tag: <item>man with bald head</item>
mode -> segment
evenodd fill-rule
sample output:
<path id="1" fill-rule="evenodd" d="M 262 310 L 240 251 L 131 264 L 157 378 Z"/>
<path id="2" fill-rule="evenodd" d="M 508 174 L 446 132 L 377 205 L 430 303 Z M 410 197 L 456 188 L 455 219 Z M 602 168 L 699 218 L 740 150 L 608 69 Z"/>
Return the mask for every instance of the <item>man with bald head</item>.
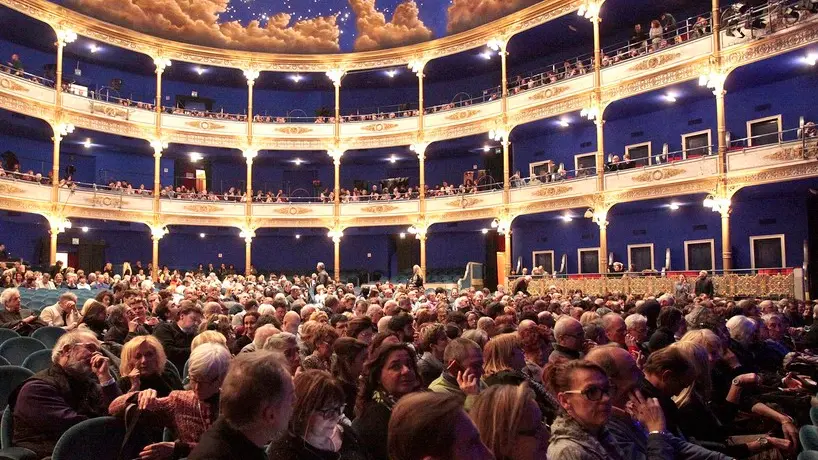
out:
<path id="1" fill-rule="evenodd" d="M 282 323 L 283 332 L 287 332 L 294 335 L 298 335 L 299 326 L 301 322 L 301 318 L 298 313 L 293 311 L 289 311 L 285 313 Z"/>
<path id="2" fill-rule="evenodd" d="M 620 315 L 613 313 L 608 313 L 601 317 L 602 325 L 609 342 L 617 344 L 625 349 L 627 348 L 625 337 L 626 339 L 627 330 L 625 322 Z"/>
<path id="3" fill-rule="evenodd" d="M 638 390 L 639 383 L 644 377 L 630 353 L 613 344 L 593 348 L 584 359 L 600 366 L 609 377 L 611 402 L 614 408 L 606 426 L 619 448 L 624 454 L 625 459 L 635 460 L 681 458 L 692 460 L 728 460 L 730 457 L 687 442 L 668 433 L 664 414 L 658 401 L 654 398 L 645 398 Z M 630 401 L 632 407 L 629 411 L 627 406 Z"/>
<path id="4" fill-rule="evenodd" d="M 548 362 L 551 363 L 580 359 L 582 358 L 582 352 L 585 339 L 583 327 L 580 322 L 573 318 L 569 317 L 562 317 L 556 323 L 554 329 L 555 342 L 554 349 L 549 357 Z"/>
<path id="5" fill-rule="evenodd" d="M 496 333 L 496 328 L 495 321 L 491 317 L 485 316 L 487 317 L 482 317 L 478 319 L 477 324 L 477 329 L 482 330 L 486 333 L 489 338 L 493 337 Z"/>

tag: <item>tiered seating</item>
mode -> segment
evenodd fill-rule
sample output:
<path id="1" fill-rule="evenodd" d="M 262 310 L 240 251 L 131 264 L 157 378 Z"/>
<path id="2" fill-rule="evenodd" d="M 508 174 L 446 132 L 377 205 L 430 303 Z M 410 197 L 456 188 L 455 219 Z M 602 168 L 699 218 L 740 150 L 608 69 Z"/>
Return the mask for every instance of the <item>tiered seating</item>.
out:
<path id="1" fill-rule="evenodd" d="M 21 305 L 23 309 L 33 310 L 38 312 L 46 307 L 57 303 L 59 296 L 63 293 L 70 290 L 65 289 L 49 290 L 45 289 L 31 290 L 21 289 Z M 75 289 L 69 291 L 77 295 L 77 308 L 80 310 L 87 299 L 96 297 L 100 290 Z"/>

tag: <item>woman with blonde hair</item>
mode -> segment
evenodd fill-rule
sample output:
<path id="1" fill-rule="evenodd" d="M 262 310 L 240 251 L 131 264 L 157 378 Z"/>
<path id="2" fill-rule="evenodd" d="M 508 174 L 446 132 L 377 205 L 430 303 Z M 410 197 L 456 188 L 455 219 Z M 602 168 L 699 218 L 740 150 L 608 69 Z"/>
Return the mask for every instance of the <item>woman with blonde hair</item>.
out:
<path id="1" fill-rule="evenodd" d="M 526 383 L 518 385 L 496 385 L 482 392 L 468 414 L 480 433 L 480 438 L 497 459 L 516 460 L 530 460 L 540 458 L 545 458 L 548 445 L 549 432 L 542 422 L 542 415 L 533 393 Z"/>
<path id="2" fill-rule="evenodd" d="M 167 364 L 167 358 L 162 345 L 153 335 L 135 336 L 123 346 L 121 354 L 120 376 L 118 384 L 123 393 L 148 389 L 154 389 L 159 397 L 164 397 L 174 390 L 181 390 L 183 386 L 177 371 Z"/>
<path id="3" fill-rule="evenodd" d="M 223 334 L 214 330 L 207 330 L 199 334 L 194 337 L 191 343 L 191 352 L 196 349 L 200 345 L 207 343 L 213 343 L 220 344 L 227 347 L 227 340 Z"/>
<path id="4" fill-rule="evenodd" d="M 593 311 L 585 311 L 580 317 L 579 322 L 584 326 L 588 324 L 592 323 L 600 319 L 600 315 Z"/>
<path id="5" fill-rule="evenodd" d="M 526 374 L 527 368 L 518 333 L 509 333 L 496 336 L 487 343 L 484 350 L 484 366 L 483 382 L 490 387 L 496 385 L 519 385 L 525 382 L 533 390 L 540 408 L 546 419 L 550 421 L 556 417 L 558 407 L 557 403 L 545 390 L 544 386 L 536 381 L 531 375 Z"/>

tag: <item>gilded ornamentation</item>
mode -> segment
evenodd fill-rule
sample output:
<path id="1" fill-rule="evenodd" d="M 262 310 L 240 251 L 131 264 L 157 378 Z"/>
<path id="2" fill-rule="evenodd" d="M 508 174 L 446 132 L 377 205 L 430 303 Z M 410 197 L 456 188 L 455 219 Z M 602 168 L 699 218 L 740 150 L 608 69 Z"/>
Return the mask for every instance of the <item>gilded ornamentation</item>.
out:
<path id="1" fill-rule="evenodd" d="M 311 208 L 300 206 L 291 206 L 286 207 L 282 207 L 276 208 L 274 212 L 278 214 L 282 214 L 292 216 L 296 216 L 306 214 L 313 212 Z"/>
<path id="2" fill-rule="evenodd" d="M 570 88 L 566 86 L 559 86 L 552 88 L 547 88 L 543 90 L 537 92 L 529 97 L 529 100 L 540 101 L 553 98 L 567 91 Z"/>
<path id="3" fill-rule="evenodd" d="M 85 201 L 90 204 L 96 207 L 115 208 L 120 208 L 125 204 L 121 197 L 115 196 L 106 196 L 97 196 L 86 198 Z"/>
<path id="4" fill-rule="evenodd" d="M 194 121 L 189 121 L 184 124 L 194 128 L 205 130 L 220 130 L 225 128 L 225 124 L 216 123 L 206 120 L 198 120 Z"/>
<path id="5" fill-rule="evenodd" d="M 129 117 L 129 110 L 106 104 L 95 103 L 92 99 L 91 104 L 91 113 L 98 114 L 102 114 L 112 118 L 121 117 L 127 120 Z"/>
<path id="6" fill-rule="evenodd" d="M 378 132 L 387 131 L 395 128 L 400 125 L 396 123 L 376 123 L 361 127 L 362 130 L 373 132 Z"/>
<path id="7" fill-rule="evenodd" d="M 8 78 L 0 78 L 0 88 L 13 91 L 29 92 L 28 88 Z"/>
<path id="8" fill-rule="evenodd" d="M 682 168 L 665 168 L 661 169 L 645 171 L 632 177 L 632 181 L 637 182 L 649 182 L 653 181 L 656 182 L 664 180 L 683 174 L 686 170 Z"/>
<path id="9" fill-rule="evenodd" d="M 627 71 L 631 72 L 637 72 L 656 69 L 656 68 L 681 57 L 681 53 L 668 53 L 666 54 L 654 55 L 645 60 L 640 63 L 630 67 Z"/>
<path id="10" fill-rule="evenodd" d="M 276 128 L 275 132 L 279 132 L 288 135 L 298 135 L 307 133 L 313 131 L 313 128 L 299 127 L 291 126 L 293 127 L 282 127 Z"/>
<path id="11" fill-rule="evenodd" d="M 562 195 L 567 193 L 573 190 L 573 188 L 569 186 L 549 186 L 547 187 L 542 187 L 532 193 L 533 196 L 542 197 L 554 197 Z"/>
<path id="12" fill-rule="evenodd" d="M 363 212 L 370 213 L 388 213 L 399 209 L 399 206 L 389 205 L 374 205 L 372 206 L 365 207 L 361 209 Z"/>
<path id="13" fill-rule="evenodd" d="M 449 120 L 456 121 L 464 120 L 470 118 L 480 113 L 482 111 L 475 109 L 464 110 L 458 111 L 446 116 L 445 119 Z"/>
<path id="14" fill-rule="evenodd" d="M 733 68 L 744 65 L 767 58 L 771 56 L 802 47 L 806 44 L 815 42 L 818 38 L 818 24 L 814 23 L 801 27 L 795 27 L 784 30 L 768 38 L 752 42 L 749 44 L 739 45 L 724 56 L 724 61 L 728 68 Z"/>
<path id="15" fill-rule="evenodd" d="M 446 206 L 457 207 L 463 209 L 475 206 L 484 200 L 472 197 L 463 196 L 458 199 L 446 202 Z"/>
<path id="16" fill-rule="evenodd" d="M 818 156 L 818 145 L 808 146 L 806 150 L 801 146 L 784 148 L 764 156 L 764 159 L 778 161 L 787 161 L 804 160 Z"/>
<path id="17" fill-rule="evenodd" d="M 195 204 L 197 205 L 187 205 L 182 209 L 196 213 L 201 214 L 210 214 L 222 211 L 225 209 L 219 206 L 209 205 L 204 204 L 202 205 Z"/>
<path id="18" fill-rule="evenodd" d="M 5 194 L 18 194 L 24 192 L 24 189 L 21 188 L 10 184 L 0 184 L 0 193 Z"/>

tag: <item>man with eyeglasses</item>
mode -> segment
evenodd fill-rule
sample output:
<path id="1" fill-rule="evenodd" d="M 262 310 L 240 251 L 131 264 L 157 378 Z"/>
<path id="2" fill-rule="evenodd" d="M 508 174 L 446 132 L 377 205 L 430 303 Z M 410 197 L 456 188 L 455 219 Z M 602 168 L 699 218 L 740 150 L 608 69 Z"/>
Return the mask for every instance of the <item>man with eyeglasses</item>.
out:
<path id="1" fill-rule="evenodd" d="M 568 317 L 562 317 L 556 323 L 554 327 L 555 344 L 554 349 L 549 357 L 548 362 L 551 363 L 581 359 L 585 340 L 584 332 L 582 324 L 574 318 Z"/>
<path id="2" fill-rule="evenodd" d="M 59 438 L 71 427 L 87 419 L 106 415 L 108 406 L 121 393 L 109 369 L 109 360 L 100 352 L 100 343 L 92 331 L 78 330 L 61 335 L 52 352 L 52 365 L 29 379 L 14 391 L 9 398 L 9 406 L 13 414 L 13 445 L 31 450 L 40 458 L 50 456 Z"/>

